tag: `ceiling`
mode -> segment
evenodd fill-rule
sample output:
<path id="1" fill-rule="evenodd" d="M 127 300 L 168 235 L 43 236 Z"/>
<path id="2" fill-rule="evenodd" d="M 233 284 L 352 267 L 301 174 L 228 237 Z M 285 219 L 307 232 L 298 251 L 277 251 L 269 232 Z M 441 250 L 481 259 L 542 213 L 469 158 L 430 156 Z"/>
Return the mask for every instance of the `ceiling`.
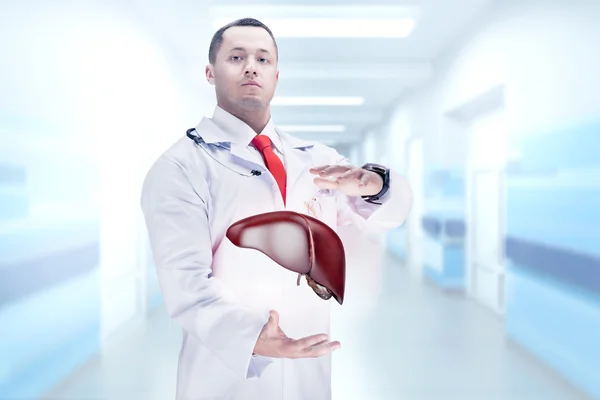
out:
<path id="1" fill-rule="evenodd" d="M 379 6 L 404 8 L 416 16 L 416 26 L 408 38 L 298 38 L 278 37 L 278 32 L 274 29 L 280 53 L 280 82 L 275 96 L 362 96 L 365 100 L 361 106 L 272 106 L 272 113 L 277 125 L 344 125 L 344 132 L 293 132 L 300 137 L 319 139 L 328 144 L 339 145 L 358 140 L 365 133 L 384 121 L 387 109 L 408 89 L 416 87 L 431 79 L 434 72 L 432 64 L 438 54 L 457 39 L 462 31 L 469 28 L 494 0 L 426 0 L 402 1 L 380 0 L 375 4 L 365 0 L 343 1 L 329 0 L 327 6 L 341 6 L 348 10 L 352 6 L 364 6 L 371 13 Z M 261 19 L 267 6 L 307 6 L 305 10 L 295 11 L 296 15 L 313 11 L 324 4 L 322 0 L 289 1 L 263 1 L 259 4 L 250 3 L 246 0 L 129 0 L 120 4 L 128 7 L 130 12 L 164 49 L 175 67 L 179 77 L 192 93 L 205 93 L 208 87 L 204 74 L 209 42 L 214 32 L 213 23 L 216 15 L 227 15 L 227 7 L 245 16 Z"/>

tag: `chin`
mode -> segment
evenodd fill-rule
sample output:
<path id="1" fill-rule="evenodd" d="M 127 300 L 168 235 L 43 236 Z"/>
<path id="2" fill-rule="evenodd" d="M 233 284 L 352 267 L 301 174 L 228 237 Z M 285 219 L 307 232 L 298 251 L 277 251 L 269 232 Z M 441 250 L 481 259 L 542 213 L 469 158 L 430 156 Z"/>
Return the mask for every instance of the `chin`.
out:
<path id="1" fill-rule="evenodd" d="M 242 108 L 250 110 L 255 110 L 260 109 L 265 107 L 269 103 L 264 102 L 261 98 L 253 96 L 248 96 L 243 98 L 242 98 L 240 102 L 238 103 Z"/>

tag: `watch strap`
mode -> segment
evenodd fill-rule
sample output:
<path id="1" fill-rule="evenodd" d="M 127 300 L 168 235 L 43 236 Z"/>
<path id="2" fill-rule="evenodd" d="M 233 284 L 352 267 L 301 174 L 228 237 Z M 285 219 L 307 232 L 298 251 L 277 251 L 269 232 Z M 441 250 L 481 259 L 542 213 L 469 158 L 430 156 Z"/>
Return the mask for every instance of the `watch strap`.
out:
<path id="1" fill-rule="evenodd" d="M 366 196 L 360 196 L 367 202 L 373 204 L 381 205 L 383 203 L 376 203 L 388 192 L 390 185 L 390 170 L 386 167 L 378 164 L 370 163 L 366 163 L 361 168 L 369 171 L 374 172 L 381 176 L 383 180 L 383 186 L 380 192 L 374 195 Z"/>

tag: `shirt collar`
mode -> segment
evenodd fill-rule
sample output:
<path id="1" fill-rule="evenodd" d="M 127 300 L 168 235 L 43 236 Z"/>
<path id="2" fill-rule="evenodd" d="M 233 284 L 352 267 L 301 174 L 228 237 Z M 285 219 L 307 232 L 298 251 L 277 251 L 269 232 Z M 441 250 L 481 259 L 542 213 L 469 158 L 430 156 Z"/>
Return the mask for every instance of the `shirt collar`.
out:
<path id="1" fill-rule="evenodd" d="M 217 105 L 215 108 L 211 121 L 222 131 L 224 135 L 223 142 L 229 142 L 239 144 L 246 146 L 250 144 L 256 133 L 253 129 L 240 119 Z M 268 122 L 261 134 L 268 136 L 271 140 L 275 149 L 281 152 L 282 148 L 281 140 L 275 128 L 272 118 L 269 118 Z"/>

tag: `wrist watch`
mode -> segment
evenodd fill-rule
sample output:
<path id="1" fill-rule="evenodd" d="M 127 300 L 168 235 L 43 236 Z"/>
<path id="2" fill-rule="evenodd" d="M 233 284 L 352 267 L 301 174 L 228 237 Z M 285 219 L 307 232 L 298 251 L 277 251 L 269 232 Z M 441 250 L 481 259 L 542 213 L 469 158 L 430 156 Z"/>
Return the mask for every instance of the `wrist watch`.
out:
<path id="1" fill-rule="evenodd" d="M 360 168 L 376 173 L 382 177 L 383 181 L 383 186 L 380 192 L 374 195 L 366 196 L 361 196 L 365 201 L 370 203 L 375 204 L 381 205 L 383 203 L 375 203 L 379 200 L 388 192 L 390 185 L 390 169 L 384 166 L 378 164 L 372 163 L 367 163 Z"/>

